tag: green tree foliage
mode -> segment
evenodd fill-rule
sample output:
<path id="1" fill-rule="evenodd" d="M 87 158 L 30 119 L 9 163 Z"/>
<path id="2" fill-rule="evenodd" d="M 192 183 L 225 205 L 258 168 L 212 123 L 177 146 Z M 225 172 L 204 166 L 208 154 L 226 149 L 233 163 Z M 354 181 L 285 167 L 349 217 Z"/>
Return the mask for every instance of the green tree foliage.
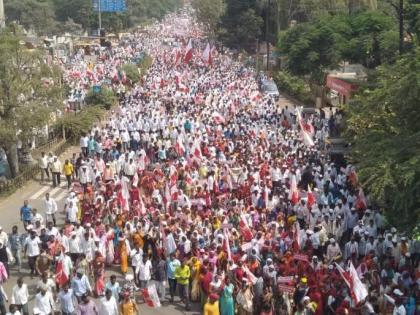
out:
<path id="1" fill-rule="evenodd" d="M 420 110 L 420 48 L 415 50 L 405 55 L 393 65 L 379 67 L 378 83 L 376 88 L 364 91 L 350 106 L 346 107 L 347 123 L 347 133 L 350 141 L 353 145 L 351 156 L 359 169 L 359 177 L 362 183 L 376 201 L 385 207 L 387 219 L 394 225 L 411 233 L 420 220 Z"/>
<path id="2" fill-rule="evenodd" d="M 99 122 L 102 118 L 105 112 L 104 108 L 101 106 L 92 106 L 87 108 L 86 108 L 76 114 L 72 114 L 66 115 L 58 121 L 58 126 L 65 129 L 67 137 L 72 140 L 77 141 L 84 134 L 88 133 L 94 124 Z"/>
<path id="3" fill-rule="evenodd" d="M 5 0 L 4 3 L 7 21 L 11 22 L 16 21 L 21 25 L 28 29 L 30 28 L 34 29 L 37 33 L 46 34 L 53 34 L 56 27 L 55 10 L 52 1 L 48 0 Z"/>
<path id="4" fill-rule="evenodd" d="M 137 65 L 129 63 L 122 66 L 122 72 L 123 70 L 126 74 L 127 79 L 132 82 L 138 82 L 140 78 L 140 74 L 139 69 L 137 66 Z"/>
<path id="5" fill-rule="evenodd" d="M 309 84 L 304 80 L 298 77 L 292 75 L 286 71 L 282 71 L 275 74 L 274 79 L 280 91 L 284 91 L 289 95 L 295 98 L 301 102 L 305 104 L 312 104 L 311 92 Z"/>
<path id="6" fill-rule="evenodd" d="M 219 39 L 230 46 L 237 47 L 248 47 L 255 44 L 256 39 L 262 34 L 263 21 L 262 17 L 258 14 L 258 7 L 256 1 L 250 0 L 226 0 L 226 9 L 225 13 L 221 19 L 221 27 L 219 31 Z"/>
<path id="7" fill-rule="evenodd" d="M 323 72 L 327 69 L 336 68 L 339 62 L 343 60 L 362 64 L 369 68 L 373 68 L 381 64 L 394 61 L 398 54 L 398 30 L 392 18 L 378 11 L 364 11 L 351 16 L 344 14 L 321 17 L 312 22 L 302 23 L 281 34 L 278 47 L 287 57 L 287 65 L 291 73 L 297 75 L 309 75 L 316 79 L 323 80 Z"/>
<path id="8" fill-rule="evenodd" d="M 340 59 L 339 45 L 341 42 L 335 32 L 336 25 L 330 20 L 336 20 L 338 19 L 325 18 L 319 20 L 315 23 L 305 23 L 299 24 L 282 34 L 279 43 L 280 50 L 287 55 L 287 64 L 289 69 L 292 74 L 301 76 L 310 75 L 314 79 L 319 78 L 323 78 L 321 74 L 326 69 L 336 67 Z M 345 29 L 340 22 L 339 28 Z"/>
<path id="9" fill-rule="evenodd" d="M 94 92 L 93 89 L 89 92 L 86 98 L 86 104 L 90 106 L 102 107 L 106 109 L 110 109 L 113 105 L 115 105 L 117 101 L 117 97 L 112 89 L 106 87 L 102 87 L 100 91 L 101 92 Z"/>
<path id="10" fill-rule="evenodd" d="M 193 8 L 195 9 L 198 21 L 204 24 L 208 33 L 212 36 L 217 30 L 221 16 L 225 13 L 226 5 L 224 0 L 193 0 L 192 3 Z"/>
<path id="11" fill-rule="evenodd" d="M 62 103 L 60 81 L 61 74 L 58 68 L 45 65 L 43 59 L 43 55 L 40 51 L 27 49 L 21 44 L 22 36 L 17 28 L 5 28 L 0 33 L 0 77 L 0 146 L 5 149 L 12 175 L 16 176 L 19 172 L 16 147 L 18 140 L 22 141 L 23 145 L 43 127 L 47 125 L 58 105 Z"/>
<path id="12" fill-rule="evenodd" d="M 81 25 L 84 30 L 97 29 L 98 25 L 97 13 L 93 12 L 92 1 L 82 0 L 4 0 L 6 17 L 8 22 L 17 21 L 26 28 L 34 28 L 40 34 L 56 34 L 62 31 L 62 25 L 71 19 L 77 24 Z M 132 27 L 154 18 L 159 19 L 163 17 L 167 12 L 175 10 L 181 6 L 181 0 L 126 0 L 127 7 L 127 11 L 123 13 L 102 13 L 103 28 L 113 32 L 119 32 L 126 28 Z"/>

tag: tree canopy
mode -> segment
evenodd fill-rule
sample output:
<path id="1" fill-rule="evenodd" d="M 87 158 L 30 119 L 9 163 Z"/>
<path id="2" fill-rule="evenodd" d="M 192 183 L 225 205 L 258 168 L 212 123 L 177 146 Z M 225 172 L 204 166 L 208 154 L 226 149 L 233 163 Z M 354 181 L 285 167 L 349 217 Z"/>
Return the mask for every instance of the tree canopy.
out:
<path id="1" fill-rule="evenodd" d="M 344 14 L 322 16 L 312 22 L 302 23 L 286 31 L 281 34 L 278 46 L 281 52 L 287 56 L 287 66 L 293 75 L 309 75 L 323 79 L 321 73 L 327 69 L 337 68 L 338 63 L 344 60 L 354 63 L 359 63 L 369 68 L 373 68 L 383 63 L 395 61 L 398 54 L 398 31 L 392 17 L 378 11 L 364 11 L 351 16 Z"/>
<path id="2" fill-rule="evenodd" d="M 37 135 L 40 131 L 52 118 L 51 114 L 55 112 L 58 105 L 62 104 L 62 89 L 60 83 L 61 72 L 58 67 L 45 65 L 44 57 L 40 51 L 28 49 L 21 44 L 22 37 L 18 29 L 15 27 L 3 29 L 0 33 L 0 75 L 0 146 L 5 149 L 12 175 L 15 176 L 18 172 L 16 145 L 19 139 L 24 147 L 30 138 Z"/>
<path id="3" fill-rule="evenodd" d="M 80 0 L 4 0 L 6 18 L 8 22 L 17 21 L 26 28 L 32 28 L 39 34 L 45 35 L 56 34 L 67 30 L 62 27 L 70 19 L 76 24 L 86 30 L 98 28 L 97 14 L 93 12 L 92 1 Z M 172 11 L 181 6 L 181 0 L 126 0 L 127 7 L 127 11 L 123 13 L 103 13 L 102 18 L 104 27 L 110 31 L 117 32 L 129 27 L 137 25 L 154 18 L 159 19 L 163 17 L 167 12 Z"/>
<path id="4" fill-rule="evenodd" d="M 353 147 L 351 158 L 358 166 L 360 180 L 373 199 L 385 207 L 387 219 L 394 225 L 406 231 L 411 232 L 419 221 L 420 215 L 420 86 L 420 48 L 416 49 L 400 58 L 395 64 L 378 67 L 378 80 L 376 88 L 366 90 L 349 105 L 345 107 L 347 122 L 347 135 Z"/>

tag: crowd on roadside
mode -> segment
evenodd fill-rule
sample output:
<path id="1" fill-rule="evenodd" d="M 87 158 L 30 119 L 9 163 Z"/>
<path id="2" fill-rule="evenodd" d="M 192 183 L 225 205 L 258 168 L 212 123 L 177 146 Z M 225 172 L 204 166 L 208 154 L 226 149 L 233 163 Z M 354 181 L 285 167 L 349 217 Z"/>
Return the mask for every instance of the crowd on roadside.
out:
<path id="1" fill-rule="evenodd" d="M 39 212 L 26 201 L 19 212 L 26 231 L 22 235 L 15 226 L 11 235 L 0 230 L 0 282 L 5 281 L 14 261 L 20 270 L 23 255 L 27 258 L 32 276 L 40 276 L 33 313 L 43 315 L 59 310 L 64 314 L 136 314 L 139 303 L 145 302 L 152 306 L 182 303 L 188 311 L 192 304 L 199 304 L 204 315 L 333 314 L 419 314 L 419 264 L 420 242 L 400 233 L 386 223 L 381 209 L 370 203 L 359 184 L 355 166 L 334 163 L 323 149 L 330 132 L 331 118 L 304 114 L 299 109 L 279 106 L 273 98 L 259 92 L 254 71 L 237 61 L 228 49 L 211 49 L 211 60 L 201 58 L 207 39 L 198 37 L 200 26 L 184 11 L 168 17 L 126 40 L 118 47 L 107 50 L 103 65 L 92 67 L 93 74 L 82 78 L 74 76 L 75 86 L 96 84 L 102 73 L 114 74 L 116 60 L 130 58 L 141 49 L 153 57 L 153 64 L 142 80 L 131 89 L 121 89 L 119 106 L 104 125 L 98 125 L 80 139 L 80 154 L 56 168 L 54 184 L 59 183 L 59 172 L 64 171 L 69 183 L 69 195 L 62 210 L 53 199 L 45 195 L 45 207 Z M 28 314 L 28 289 L 20 278 L 10 295 L 10 314 Z M 111 266 L 118 266 L 125 280 L 106 275 Z M 0 296 L 0 314 L 5 314 L 7 295 L 2 289 Z M 186 64 L 188 42 L 192 38 L 193 58 Z M 44 173 L 56 162 L 45 156 Z M 56 220 L 60 211 L 66 213 L 64 225 Z M 123 84 L 123 79 L 115 77 L 115 84 Z M 84 60 L 81 52 L 77 60 Z"/>

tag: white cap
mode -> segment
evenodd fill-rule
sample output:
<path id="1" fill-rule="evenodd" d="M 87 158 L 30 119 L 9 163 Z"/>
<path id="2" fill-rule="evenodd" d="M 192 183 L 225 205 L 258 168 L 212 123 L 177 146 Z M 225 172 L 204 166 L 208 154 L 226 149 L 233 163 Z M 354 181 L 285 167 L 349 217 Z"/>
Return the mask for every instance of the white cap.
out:
<path id="1" fill-rule="evenodd" d="M 125 277 L 125 280 L 128 281 L 132 281 L 134 278 L 135 277 L 131 274 L 127 274 Z"/>
<path id="2" fill-rule="evenodd" d="M 403 296 L 404 294 L 397 288 L 398 289 L 394 289 L 393 292 L 395 295 L 399 296 Z"/>

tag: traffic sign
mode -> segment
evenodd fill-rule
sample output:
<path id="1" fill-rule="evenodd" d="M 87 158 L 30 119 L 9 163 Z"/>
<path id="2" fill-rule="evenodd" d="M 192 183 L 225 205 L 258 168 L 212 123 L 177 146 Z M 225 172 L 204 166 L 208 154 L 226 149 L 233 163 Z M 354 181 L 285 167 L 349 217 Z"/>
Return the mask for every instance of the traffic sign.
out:
<path id="1" fill-rule="evenodd" d="M 125 0 L 93 0 L 93 8 L 94 12 L 122 12 L 126 11 L 126 7 Z"/>

